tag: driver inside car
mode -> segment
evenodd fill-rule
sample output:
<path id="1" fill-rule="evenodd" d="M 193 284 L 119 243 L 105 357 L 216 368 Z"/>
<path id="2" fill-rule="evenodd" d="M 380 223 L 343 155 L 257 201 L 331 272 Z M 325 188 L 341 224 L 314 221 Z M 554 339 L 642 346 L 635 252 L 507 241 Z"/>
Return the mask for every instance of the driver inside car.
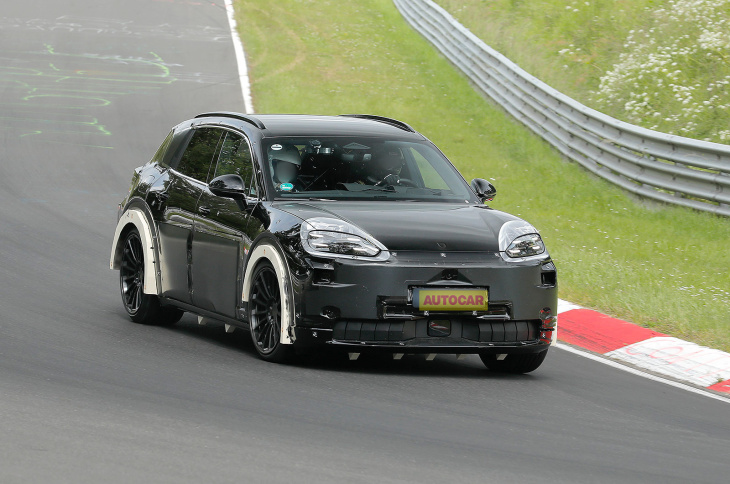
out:
<path id="1" fill-rule="evenodd" d="M 386 146 L 382 146 L 373 153 L 372 160 L 368 163 L 369 173 L 361 180 L 357 183 L 380 186 L 398 185 L 400 181 L 400 174 L 405 163 L 402 152 L 398 148 Z"/>
<path id="2" fill-rule="evenodd" d="M 300 191 L 300 187 L 297 180 L 302 163 L 301 157 L 298 149 L 292 145 L 286 145 L 274 144 L 269 150 L 269 157 L 273 171 L 273 180 L 277 191 Z"/>

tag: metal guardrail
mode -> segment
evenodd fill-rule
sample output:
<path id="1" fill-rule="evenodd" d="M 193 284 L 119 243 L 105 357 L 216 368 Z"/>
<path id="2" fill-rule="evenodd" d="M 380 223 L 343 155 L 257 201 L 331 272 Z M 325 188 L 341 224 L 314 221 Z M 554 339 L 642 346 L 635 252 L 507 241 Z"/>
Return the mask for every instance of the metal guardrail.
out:
<path id="1" fill-rule="evenodd" d="M 546 140 L 561 153 L 595 174 L 639 196 L 730 217 L 730 146 L 671 135 L 643 128 L 620 121 L 585 106 L 559 92 L 527 73 L 505 57 L 487 45 L 431 0 L 393 0 L 396 6 L 409 24 L 429 41 L 473 82 L 478 90 L 492 99 L 510 114 Z"/>

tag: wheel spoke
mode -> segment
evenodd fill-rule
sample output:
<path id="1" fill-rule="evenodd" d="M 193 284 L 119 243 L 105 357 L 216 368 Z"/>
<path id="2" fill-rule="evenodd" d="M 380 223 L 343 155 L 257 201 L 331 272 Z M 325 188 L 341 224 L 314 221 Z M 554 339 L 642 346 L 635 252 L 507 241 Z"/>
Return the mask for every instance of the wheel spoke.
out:
<path id="1" fill-rule="evenodd" d="M 128 238 L 127 245 L 129 250 L 129 254 L 132 262 L 136 264 L 138 262 L 138 258 L 136 253 L 135 250 L 133 240 L 132 238 Z"/>
<path id="2" fill-rule="evenodd" d="M 266 336 L 268 329 L 268 323 L 266 322 L 262 322 L 258 329 L 259 329 L 259 334 L 257 340 L 262 348 L 265 349 L 266 347 Z"/>
<path id="3" fill-rule="evenodd" d="M 256 316 L 257 320 L 263 315 L 266 315 L 267 313 L 268 312 L 264 309 L 254 309 L 253 311 L 252 309 L 252 314 Z"/>
<path id="4" fill-rule="evenodd" d="M 126 257 L 125 257 L 122 262 L 122 266 L 121 264 L 122 269 L 126 270 L 130 270 L 132 271 L 136 270 L 136 265 L 131 264 Z M 125 250 L 125 254 L 129 253 L 127 252 L 129 251 Z"/>
<path id="5" fill-rule="evenodd" d="M 272 295 L 269 288 L 264 276 L 262 276 L 259 280 L 259 288 L 262 292 L 267 302 L 267 303 L 271 301 L 272 297 Z"/>
<path id="6" fill-rule="evenodd" d="M 278 324 L 273 324 L 272 327 L 272 347 L 276 346 L 279 342 L 279 338 L 280 328 Z"/>
<path id="7" fill-rule="evenodd" d="M 134 258 L 138 265 L 141 263 L 142 259 L 142 250 L 141 243 L 139 239 L 135 239 L 133 245 Z"/>
<path id="8" fill-rule="evenodd" d="M 258 307 L 260 306 L 264 306 L 266 305 L 262 303 L 260 296 L 258 292 L 252 292 L 251 298 L 250 299 L 253 304 Z"/>
<path id="9" fill-rule="evenodd" d="M 130 287 L 132 287 L 128 284 L 124 284 L 122 289 L 124 301 L 128 307 L 131 301 L 131 294 Z"/>
<path id="10" fill-rule="evenodd" d="M 271 298 L 266 290 L 265 285 L 260 279 L 255 282 L 255 290 L 256 288 L 255 296 L 259 303 L 260 304 L 267 306 Z"/>
<path id="11" fill-rule="evenodd" d="M 138 309 L 141 304 L 141 300 L 143 295 L 143 288 L 142 284 L 138 284 L 136 293 L 135 308 L 136 309 Z"/>
<path id="12" fill-rule="evenodd" d="M 138 291 L 136 287 L 134 287 L 132 293 L 130 303 L 130 309 L 134 310 L 137 306 L 137 303 Z"/>
<path id="13" fill-rule="evenodd" d="M 270 323 L 268 328 L 267 335 L 267 349 L 269 349 L 273 348 L 274 344 L 273 338 L 274 330 L 274 325 Z"/>
<path id="14" fill-rule="evenodd" d="M 272 292 L 272 297 L 276 300 L 278 300 L 280 296 L 279 293 L 278 280 L 276 276 L 273 272 L 267 274 L 268 286 Z"/>

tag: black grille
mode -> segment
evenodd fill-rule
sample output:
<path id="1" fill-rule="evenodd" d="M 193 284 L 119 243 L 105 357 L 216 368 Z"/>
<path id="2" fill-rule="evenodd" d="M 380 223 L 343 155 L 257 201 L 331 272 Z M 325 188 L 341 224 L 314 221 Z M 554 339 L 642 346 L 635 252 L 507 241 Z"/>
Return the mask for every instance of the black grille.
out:
<path id="1" fill-rule="evenodd" d="M 333 332 L 333 339 L 345 341 L 402 341 L 416 337 L 416 321 L 367 321 L 363 322 L 359 321 L 340 321 L 335 324 Z"/>
<path id="2" fill-rule="evenodd" d="M 393 320 L 377 321 L 339 321 L 335 323 L 333 330 L 333 339 L 340 341 L 379 342 L 395 342 L 418 338 L 438 337 L 429 335 L 427 319 L 402 321 Z M 485 321 L 463 320 L 459 318 L 451 318 L 451 338 L 462 338 L 477 342 L 488 342 L 503 343 L 531 341 L 537 339 L 539 321 Z"/>
<path id="3" fill-rule="evenodd" d="M 482 342 L 520 342 L 533 340 L 537 338 L 538 330 L 536 322 L 526 321 L 506 321 L 504 322 L 489 322 L 469 323 L 463 324 L 462 336 L 467 339 Z"/>

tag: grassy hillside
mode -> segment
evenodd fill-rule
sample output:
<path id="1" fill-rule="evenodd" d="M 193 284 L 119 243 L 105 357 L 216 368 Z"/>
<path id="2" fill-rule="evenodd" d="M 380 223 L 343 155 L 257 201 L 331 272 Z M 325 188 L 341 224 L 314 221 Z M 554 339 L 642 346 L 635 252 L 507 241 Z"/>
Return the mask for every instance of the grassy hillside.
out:
<path id="1" fill-rule="evenodd" d="M 488 44 L 540 79 L 583 103 L 622 120 L 648 128 L 683 136 L 730 144 L 730 0 L 593 0 L 589 1 L 543 0 L 435 0 Z"/>
<path id="2" fill-rule="evenodd" d="M 677 208 L 643 205 L 611 185 L 562 160 L 549 146 L 484 100 L 431 46 L 405 24 L 390 0 L 237 0 L 235 5 L 251 73 L 254 102 L 257 112 L 287 112 L 331 114 L 361 112 L 397 117 L 409 123 L 437 143 L 468 179 L 479 176 L 493 180 L 499 193 L 492 207 L 521 215 L 539 228 L 558 266 L 561 297 L 684 338 L 730 350 L 730 327 L 726 315 L 730 313 L 730 296 L 728 280 L 730 227 L 728 220 Z"/>

